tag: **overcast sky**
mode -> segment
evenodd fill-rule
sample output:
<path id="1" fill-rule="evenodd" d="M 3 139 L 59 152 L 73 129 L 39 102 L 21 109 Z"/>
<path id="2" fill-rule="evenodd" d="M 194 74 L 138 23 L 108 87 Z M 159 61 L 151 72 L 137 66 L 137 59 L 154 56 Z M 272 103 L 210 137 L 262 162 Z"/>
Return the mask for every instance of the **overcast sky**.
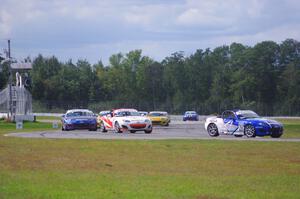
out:
<path id="1" fill-rule="evenodd" d="M 45 56 L 56 55 L 62 62 L 71 59 L 75 62 L 79 59 L 86 59 L 91 63 L 97 63 L 100 59 L 107 65 L 109 56 L 119 52 L 126 53 L 131 50 L 141 49 L 145 55 L 159 61 L 177 51 L 184 51 L 187 55 L 194 53 L 196 49 L 214 48 L 226 44 L 237 42 L 252 46 L 257 43 L 266 40 L 272 40 L 279 43 L 289 37 L 300 41 L 300 0 L 0 0 L 0 46 L 1 50 L 6 47 L 5 39 L 10 38 L 12 43 L 12 56 L 20 59 L 29 55 L 32 59 L 40 53 Z"/>

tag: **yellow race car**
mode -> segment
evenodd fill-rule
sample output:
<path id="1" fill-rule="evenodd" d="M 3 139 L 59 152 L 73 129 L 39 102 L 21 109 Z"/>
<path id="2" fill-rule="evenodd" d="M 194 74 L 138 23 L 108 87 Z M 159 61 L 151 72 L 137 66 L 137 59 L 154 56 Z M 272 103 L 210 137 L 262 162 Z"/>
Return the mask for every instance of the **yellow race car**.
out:
<path id="1" fill-rule="evenodd" d="M 151 120 L 153 125 L 157 125 L 168 126 L 170 122 L 170 118 L 167 112 L 157 111 L 151 111 L 153 112 L 149 112 L 148 116 L 150 120 Z"/>

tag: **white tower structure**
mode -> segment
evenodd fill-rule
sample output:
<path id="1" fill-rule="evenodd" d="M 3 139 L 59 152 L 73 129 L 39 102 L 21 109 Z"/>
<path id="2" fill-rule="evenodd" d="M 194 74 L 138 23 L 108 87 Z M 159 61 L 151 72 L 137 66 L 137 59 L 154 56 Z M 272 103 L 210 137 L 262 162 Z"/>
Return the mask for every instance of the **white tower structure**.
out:
<path id="1" fill-rule="evenodd" d="M 8 117 L 15 121 L 26 120 L 32 121 L 34 120 L 34 116 L 32 114 L 32 96 L 30 92 L 24 87 L 24 80 L 20 71 L 24 71 L 32 69 L 31 68 L 31 63 L 21 63 L 16 64 L 11 64 L 11 71 L 16 71 L 15 75 L 16 77 L 16 81 L 15 85 L 8 85 L 4 90 L 0 91 L 0 113 L 8 113 L 7 116 Z"/>

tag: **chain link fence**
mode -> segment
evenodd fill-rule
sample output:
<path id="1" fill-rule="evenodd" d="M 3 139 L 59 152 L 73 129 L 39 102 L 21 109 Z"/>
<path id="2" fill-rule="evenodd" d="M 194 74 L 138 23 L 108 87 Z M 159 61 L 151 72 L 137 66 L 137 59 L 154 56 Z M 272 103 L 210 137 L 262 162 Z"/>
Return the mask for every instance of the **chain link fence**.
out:
<path id="1" fill-rule="evenodd" d="M 206 102 L 201 102 L 192 104 L 188 103 L 154 103 L 150 102 L 140 101 L 135 102 L 127 100 L 101 101 L 70 101 L 48 100 L 33 100 L 33 112 L 37 113 L 63 113 L 67 110 L 80 108 L 89 109 L 96 113 L 105 110 L 109 110 L 119 108 L 134 108 L 140 111 L 166 111 L 171 114 L 181 115 L 186 111 L 195 111 L 201 115 L 214 115 L 222 113 L 224 110 L 239 109 L 248 109 L 252 110 L 256 112 L 260 115 L 267 116 L 299 116 L 300 111 L 298 106 L 293 109 L 294 110 L 285 109 L 278 104 L 271 109 L 267 109 L 261 104 L 255 104 L 236 106 L 230 105 L 230 103 L 213 104 Z"/>

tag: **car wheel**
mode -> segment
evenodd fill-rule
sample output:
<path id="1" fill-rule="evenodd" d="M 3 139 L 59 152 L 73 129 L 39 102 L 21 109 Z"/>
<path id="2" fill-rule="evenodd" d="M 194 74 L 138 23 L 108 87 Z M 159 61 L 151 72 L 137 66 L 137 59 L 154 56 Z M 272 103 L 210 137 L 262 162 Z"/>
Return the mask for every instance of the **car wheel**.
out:
<path id="1" fill-rule="evenodd" d="M 283 133 L 272 133 L 271 136 L 273 138 L 280 138 L 282 134 Z"/>
<path id="2" fill-rule="evenodd" d="M 165 126 L 169 126 L 169 123 L 166 123 Z"/>
<path id="3" fill-rule="evenodd" d="M 236 137 L 242 137 L 244 135 L 233 135 Z"/>
<path id="4" fill-rule="evenodd" d="M 116 122 L 114 128 L 115 132 L 118 133 L 122 133 L 122 131 L 118 122 Z"/>
<path id="5" fill-rule="evenodd" d="M 148 134 L 152 133 L 152 129 L 150 130 L 146 130 L 144 131 L 147 135 Z"/>
<path id="6" fill-rule="evenodd" d="M 248 137 L 255 137 L 256 135 L 255 128 L 251 125 L 246 125 L 244 128 L 244 134 Z"/>
<path id="7" fill-rule="evenodd" d="M 212 123 L 208 125 L 207 130 L 209 135 L 213 137 L 219 136 L 218 128 L 217 128 L 216 124 Z"/>
<path id="8" fill-rule="evenodd" d="M 69 131 L 69 129 L 65 127 L 62 126 L 63 131 Z"/>
<path id="9" fill-rule="evenodd" d="M 97 127 L 95 128 L 90 129 L 90 131 L 97 131 Z"/>
<path id="10" fill-rule="evenodd" d="M 134 130 L 130 130 L 130 133 L 135 133 L 137 131 Z"/>
<path id="11" fill-rule="evenodd" d="M 103 132 L 103 133 L 107 132 L 107 131 L 104 124 L 103 123 L 102 121 L 100 124 L 100 128 L 99 126 L 101 132 Z"/>

